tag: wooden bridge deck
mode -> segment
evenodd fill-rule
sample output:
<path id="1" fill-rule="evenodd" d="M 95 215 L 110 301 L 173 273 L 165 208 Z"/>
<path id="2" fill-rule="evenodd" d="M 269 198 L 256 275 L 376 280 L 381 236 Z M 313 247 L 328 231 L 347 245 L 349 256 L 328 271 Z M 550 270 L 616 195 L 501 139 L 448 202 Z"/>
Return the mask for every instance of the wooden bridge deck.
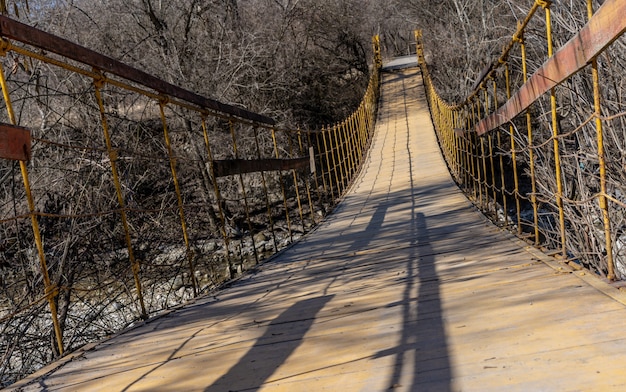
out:
<path id="1" fill-rule="evenodd" d="M 403 391 L 523 391 L 624 390 L 626 386 L 626 308 L 623 294 L 595 278 L 565 269 L 491 224 L 473 208 L 451 180 L 434 137 L 417 68 L 385 73 L 377 131 L 368 160 L 353 187 L 333 214 L 316 231 L 256 272 L 222 291 L 74 355 L 74 359 L 53 365 L 17 385 L 24 390 L 147 391 L 382 391 L 392 389 Z"/>

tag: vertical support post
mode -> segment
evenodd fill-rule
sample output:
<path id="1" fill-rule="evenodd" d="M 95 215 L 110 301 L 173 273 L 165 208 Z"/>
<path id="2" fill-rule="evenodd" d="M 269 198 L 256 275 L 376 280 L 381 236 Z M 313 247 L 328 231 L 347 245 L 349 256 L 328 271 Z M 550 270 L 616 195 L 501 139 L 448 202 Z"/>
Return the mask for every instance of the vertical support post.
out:
<path id="1" fill-rule="evenodd" d="M 526 109 L 526 120 L 528 140 L 529 160 L 529 165 L 531 180 L 531 202 L 533 210 L 534 245 L 539 246 L 539 232 L 538 213 L 537 192 L 535 166 L 535 160 L 533 136 L 532 121 L 530 109 Z M 528 78 L 527 71 L 527 64 L 526 47 L 524 38 L 521 36 L 519 37 L 520 43 L 520 47 L 522 59 L 522 64 L 523 80 L 525 84 Z M 521 227 L 519 230 L 521 235 Z"/>
<path id="2" fill-rule="evenodd" d="M 174 155 L 171 145 L 168 128 L 167 121 L 165 114 L 165 107 L 168 99 L 164 98 L 159 101 L 160 114 L 164 135 L 164 139 L 165 141 L 169 159 L 171 172 L 177 198 L 179 214 L 181 223 L 181 227 L 187 255 L 188 263 L 193 290 L 194 297 L 198 295 L 197 282 L 196 283 L 195 268 L 193 262 L 193 253 L 190 246 L 184 210 L 184 206 L 177 175 L 176 166 L 176 158 Z"/>
<path id="3" fill-rule="evenodd" d="M 502 141 L 501 136 L 501 132 L 499 128 L 496 132 L 497 132 L 497 148 L 499 152 L 499 156 L 500 178 L 501 184 L 500 191 L 502 199 L 502 203 L 504 220 L 504 225 L 508 227 L 508 213 L 507 192 L 505 180 L 505 171 L 503 157 Z M 497 88 L 497 84 L 495 78 L 493 81 L 494 109 L 494 112 L 498 107 Z M 495 179 L 494 182 L 495 185 Z"/>
<path id="4" fill-rule="evenodd" d="M 495 175 L 495 167 L 493 155 L 494 155 L 493 144 L 493 134 L 490 132 L 487 136 L 488 140 L 489 158 L 490 165 L 491 183 L 489 186 L 491 187 L 493 201 L 494 209 L 494 215 L 496 221 L 497 219 L 497 191 Z"/>
<path id="5" fill-rule="evenodd" d="M 37 217 L 34 200 L 31 191 L 30 182 L 26 162 L 20 160 L 19 163 L 26 194 L 34 237 L 39 257 L 40 267 L 44 284 L 45 296 L 49 306 L 59 355 L 63 355 L 64 349 L 62 332 L 58 317 L 56 298 L 58 295 L 58 287 L 52 285 L 49 275 L 42 239 Z M 7 84 L 2 65 L 0 63 L 0 84 L 11 124 L 17 125 Z"/>
<path id="6" fill-rule="evenodd" d="M 481 191 L 482 196 L 482 188 L 484 185 L 484 201 L 485 205 L 483 207 L 483 198 L 481 195 L 481 205 L 483 209 L 487 212 L 489 211 L 489 187 L 487 177 L 487 170 L 485 144 L 485 136 L 479 136 L 480 144 L 480 150 L 482 165 Z M 481 103 L 478 95 L 476 99 L 477 113 L 477 119 L 480 119 L 482 116 L 481 107 Z M 486 113 L 486 107 L 485 110 Z"/>
<path id="7" fill-rule="evenodd" d="M 280 180 L 285 212 L 287 226 L 290 239 L 293 243 L 293 235 L 291 227 L 291 220 L 289 214 L 289 210 L 287 202 L 286 194 L 283 175 L 281 170 L 280 173 Z M 277 143 L 276 134 L 276 129 L 272 127 L 272 137 L 274 146 L 275 158 L 279 159 L 280 157 Z"/>
<path id="8" fill-rule="evenodd" d="M 135 257 L 131 238 L 125 202 L 122 191 L 121 183 L 119 179 L 119 172 L 117 168 L 117 153 L 113 148 L 110 136 L 108 123 L 105 112 L 103 99 L 101 93 L 101 89 L 104 83 L 104 78 L 101 77 L 99 80 L 94 80 L 94 87 L 96 100 L 99 108 L 102 127 L 110 163 L 117 198 L 120 209 L 120 216 L 125 235 L 125 239 L 137 294 L 140 307 L 140 318 L 147 319 L 148 317 L 143 296 L 141 281 L 139 275 L 140 266 Z"/>
<path id="9" fill-rule="evenodd" d="M 479 182 L 478 165 L 477 155 L 476 136 L 476 132 L 470 132 L 469 135 L 468 141 L 470 160 L 472 183 L 473 196 L 475 200 L 479 197 L 481 197 Z M 475 123 L 475 107 L 473 102 L 470 102 L 471 108 L 471 115 L 467 120 L 471 123 L 468 129 L 472 129 Z"/>
<path id="10" fill-rule="evenodd" d="M 497 195 L 494 165 L 493 152 L 493 136 L 491 132 L 486 136 L 488 137 L 489 159 L 490 165 L 491 183 L 489 186 L 491 186 L 494 209 L 494 217 L 497 221 Z M 488 89 L 485 85 L 485 116 L 488 115 L 490 105 L 489 104 L 489 98 Z M 495 103 L 495 95 L 494 97 L 494 105 Z M 494 83 L 495 86 L 495 80 Z M 496 107 L 497 110 L 497 104 Z"/>
<path id="11" fill-rule="evenodd" d="M 458 152 L 456 136 L 455 130 L 456 128 L 456 111 L 450 107 L 449 110 L 449 127 L 451 148 L 451 152 L 452 164 L 450 170 L 452 177 L 458 182 L 458 169 L 457 165 L 458 159 Z"/>
<path id="12" fill-rule="evenodd" d="M 359 120 L 356 125 L 357 127 L 356 131 L 358 143 L 359 165 L 363 162 L 364 151 L 367 141 L 367 136 L 366 138 L 367 130 L 369 125 L 369 121 L 367 113 L 367 101 L 369 98 L 370 92 L 368 89 L 366 101 L 361 104 L 359 110 Z"/>
<path id="13" fill-rule="evenodd" d="M 355 174 L 359 166 L 361 160 L 360 151 L 361 153 L 360 144 L 360 137 L 359 132 L 361 119 L 360 112 L 362 106 L 362 102 L 352 115 L 352 120 L 349 126 L 348 132 L 351 142 Z M 365 95 L 363 99 L 368 99 Z"/>
<path id="14" fill-rule="evenodd" d="M 309 185 L 309 181 L 305 179 L 304 181 L 306 193 L 307 193 L 307 198 L 309 205 L 309 211 L 313 225 L 316 223 L 313 205 L 310 189 Z M 302 135 L 300 130 L 298 130 L 297 135 L 300 155 L 303 155 L 305 153 L 305 149 L 302 140 Z M 315 175 L 313 172 L 314 177 L 315 179 Z"/>
<path id="15" fill-rule="evenodd" d="M 234 279 L 235 277 L 232 260 L 230 256 L 230 240 L 226 224 L 225 214 L 222 205 L 224 201 L 221 195 L 214 169 L 213 162 L 213 157 L 206 124 L 206 116 L 204 113 L 201 118 L 201 122 L 208 156 L 210 162 L 210 169 L 213 182 L 216 199 L 218 206 L 218 211 L 222 225 L 221 230 L 224 241 L 224 246 L 228 268 L 229 278 Z"/>
<path id="16" fill-rule="evenodd" d="M 353 154 L 354 150 L 353 150 L 351 141 L 350 132 L 349 128 L 350 128 L 352 116 L 351 116 L 342 123 L 343 137 L 345 147 L 346 151 L 346 159 L 347 171 L 346 171 L 348 178 L 347 182 L 350 183 L 355 169 L 354 159 Z"/>
<path id="17" fill-rule="evenodd" d="M 269 195 L 265 173 L 264 171 L 260 171 L 262 181 L 262 185 L 264 192 L 265 196 L 265 200 L 269 223 L 273 241 L 274 251 L 275 253 L 278 252 L 277 242 L 276 238 L 274 222 L 272 216 L 272 211 L 270 203 Z M 261 150 L 258 135 L 258 131 L 256 127 L 254 127 L 255 146 L 257 153 L 257 157 L 259 160 L 262 158 L 261 154 Z"/>
<path id="18" fill-rule="evenodd" d="M 460 184 L 462 182 L 463 170 L 463 162 L 464 156 L 463 147 L 462 142 L 463 144 L 463 138 L 462 134 L 455 134 L 455 142 L 457 153 L 457 180 Z M 461 109 L 457 108 L 455 112 L 455 129 L 460 128 L 462 121 L 462 114 Z"/>
<path id="19" fill-rule="evenodd" d="M 332 133 L 329 136 L 332 147 L 333 155 L 332 153 L 333 158 L 337 158 L 336 162 L 334 161 L 336 180 L 337 178 L 337 188 L 340 195 L 342 194 L 345 189 L 344 179 L 343 164 L 342 147 L 337 136 L 337 125 L 334 125 L 331 130 Z"/>
<path id="20" fill-rule="evenodd" d="M 378 69 L 382 67 L 382 57 L 380 43 L 380 39 L 379 35 L 374 35 L 372 39 L 373 50 L 374 56 L 374 63 L 376 68 Z"/>
<path id="21" fill-rule="evenodd" d="M 321 131 L 326 159 L 328 171 L 328 178 L 329 186 L 331 194 L 331 199 L 334 205 L 335 201 L 334 190 L 332 176 L 332 172 L 334 169 L 334 164 L 331 169 L 331 159 L 330 159 L 326 137 L 327 128 L 322 127 Z M 330 154 L 332 156 L 332 150 Z M 334 157 L 333 160 L 334 163 Z"/>
<path id="22" fill-rule="evenodd" d="M 444 128 L 443 127 L 444 132 L 444 136 L 446 141 L 446 147 L 448 159 L 448 165 L 450 168 L 454 168 L 453 147 L 452 139 L 453 135 L 452 136 L 451 116 L 452 112 L 448 106 L 444 104 L 443 109 L 444 107 L 443 115 L 444 113 L 444 118 L 443 122 Z"/>
<path id="23" fill-rule="evenodd" d="M 319 139 L 320 132 L 314 131 L 308 131 L 307 136 L 310 146 L 314 146 L 317 150 L 316 156 L 319 156 L 319 167 L 314 176 L 315 180 L 316 192 L 320 203 L 322 203 L 322 198 L 320 190 L 318 176 L 321 177 L 324 194 L 326 194 L 328 191 L 324 174 L 324 166 L 322 157 L 321 152 L 322 150 Z M 315 138 L 315 146 L 313 143 L 312 138 L 312 134 Z"/>
<path id="24" fill-rule="evenodd" d="M 594 97 L 594 108 L 595 122 L 597 137 L 597 146 L 599 166 L 600 184 L 599 206 L 602 211 L 604 228 L 607 268 L 607 278 L 612 281 L 616 279 L 615 268 L 615 264 L 613 256 L 611 232 L 611 223 L 608 203 L 607 200 L 606 161 L 604 145 L 603 125 L 601 115 L 601 99 L 598 67 L 597 58 L 592 59 L 592 77 Z M 593 15 L 593 9 L 592 0 L 587 0 L 588 16 L 589 20 Z"/>
<path id="25" fill-rule="evenodd" d="M 556 92 L 556 88 L 552 87 L 550 91 L 550 95 L 552 126 L 553 147 L 554 151 L 555 169 L 556 182 L 557 186 L 557 191 L 555 195 L 559 216 L 559 223 L 561 239 L 561 250 L 563 259 L 567 259 L 567 256 L 565 222 L 563 200 L 563 188 L 561 162 L 559 143 L 559 127 L 557 113 Z M 553 57 L 553 45 L 551 21 L 550 1 L 545 1 L 541 3 L 545 10 L 546 28 L 546 32 L 548 48 L 548 57 Z"/>
<path id="26" fill-rule="evenodd" d="M 346 190 L 350 182 L 350 165 L 349 150 L 347 142 L 345 138 L 345 121 L 336 126 L 336 134 L 337 142 L 340 147 L 341 154 L 342 156 L 341 161 L 343 164 L 342 184 L 344 184 L 344 191 Z"/>
<path id="27" fill-rule="evenodd" d="M 517 234 L 521 235 L 522 231 L 521 226 L 521 209 L 519 187 L 519 177 L 517 163 L 517 155 L 515 137 L 515 127 L 509 122 L 509 128 L 511 151 L 511 156 L 513 168 L 514 182 L 514 197 L 516 206 L 517 230 Z M 505 66 L 505 78 L 507 99 L 511 98 L 510 72 L 508 62 Z M 525 62 L 524 67 L 525 69 Z"/>
<path id="28" fill-rule="evenodd" d="M 254 241 L 254 233 L 252 225 L 252 220 L 250 217 L 250 204 L 248 201 L 248 194 L 246 191 L 246 185 L 243 180 L 243 174 L 239 172 L 239 184 L 241 187 L 241 193 L 243 196 L 243 205 L 246 211 L 246 219 L 248 222 L 248 231 L 250 234 L 250 239 L 252 246 L 252 252 L 254 255 L 254 263 L 259 265 L 259 256 L 256 250 L 256 241 Z M 230 134 L 233 140 L 233 152 L 235 155 L 235 159 L 239 159 L 239 149 L 237 145 L 237 135 L 235 135 L 235 125 L 232 120 L 228 120 L 228 126 L 230 129 Z M 243 238 L 242 236 L 241 245 L 241 268 L 243 271 L 244 265 L 243 242 Z"/>
<path id="29" fill-rule="evenodd" d="M 482 165 L 482 171 L 483 169 L 482 176 L 483 174 L 482 180 L 483 185 L 484 183 L 485 190 L 484 194 L 485 206 L 483 207 L 486 212 L 489 212 L 489 194 L 488 190 L 487 171 L 485 144 L 485 136 L 479 136 L 480 142 L 481 153 Z M 482 205 L 482 200 L 481 203 Z"/>
<path id="30" fill-rule="evenodd" d="M 298 178 L 296 170 L 293 169 L 291 170 L 294 183 L 294 187 L 296 195 L 296 199 L 298 207 L 299 215 L 301 220 L 302 226 L 302 232 L 305 233 L 306 231 L 303 211 L 302 204 L 300 199 L 300 195 L 298 183 Z M 291 135 L 288 131 L 284 131 L 289 143 L 289 152 L 290 158 L 294 158 L 294 152 L 293 143 Z"/>
<path id="31" fill-rule="evenodd" d="M 467 105 L 464 108 L 464 114 L 465 118 L 464 123 L 465 131 L 463 135 L 463 140 L 462 142 L 464 150 L 465 159 L 464 163 L 465 169 L 465 186 L 466 194 L 469 194 L 472 189 L 472 169 L 470 145 L 470 138 L 469 140 L 471 129 L 470 118 Z"/>
<path id="32" fill-rule="evenodd" d="M 360 118 L 360 105 L 359 108 L 352 114 L 351 119 L 352 119 L 349 124 L 348 133 L 351 147 L 353 164 L 353 173 L 356 173 L 360 164 L 360 153 L 358 133 Z"/>

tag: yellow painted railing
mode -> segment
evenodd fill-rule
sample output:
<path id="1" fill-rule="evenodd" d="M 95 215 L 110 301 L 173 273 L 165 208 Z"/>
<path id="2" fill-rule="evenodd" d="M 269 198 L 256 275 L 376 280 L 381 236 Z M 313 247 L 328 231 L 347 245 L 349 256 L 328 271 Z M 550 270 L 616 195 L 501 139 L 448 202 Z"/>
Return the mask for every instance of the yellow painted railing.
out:
<path id="1" fill-rule="evenodd" d="M 612 281 L 626 279 L 626 214 L 626 188 L 624 184 L 624 119 L 626 107 L 621 100 L 624 88 L 621 81 L 623 73 L 623 45 L 614 44 L 626 30 L 626 0 L 608 0 L 594 13 L 591 0 L 587 1 L 587 24 L 558 50 L 554 50 L 550 1 L 537 0 L 497 60 L 483 71 L 473 91 L 463 102 L 452 104 L 444 101 L 436 91 L 425 61 L 421 32 L 416 30 L 418 59 L 422 70 L 432 116 L 443 153 L 455 180 L 484 212 L 519 235 L 577 267 L 582 265 Z M 528 54 L 545 54 L 545 58 L 533 58 L 533 64 L 542 64 L 530 75 Z"/>
<path id="2" fill-rule="evenodd" d="M 9 19 L 0 16 L 0 81 L 4 97 L 0 128 L 0 240 L 2 274 L 0 296 L 0 385 L 17 379 L 63 353 L 110 334 L 209 291 L 277 252 L 311 229 L 341 198 L 359 169 L 374 128 L 379 85 L 380 49 L 378 38 L 373 39 L 375 58 L 369 85 L 360 106 L 344 121 L 315 130 L 280 129 L 271 118 L 197 95 L 93 51 Z"/>

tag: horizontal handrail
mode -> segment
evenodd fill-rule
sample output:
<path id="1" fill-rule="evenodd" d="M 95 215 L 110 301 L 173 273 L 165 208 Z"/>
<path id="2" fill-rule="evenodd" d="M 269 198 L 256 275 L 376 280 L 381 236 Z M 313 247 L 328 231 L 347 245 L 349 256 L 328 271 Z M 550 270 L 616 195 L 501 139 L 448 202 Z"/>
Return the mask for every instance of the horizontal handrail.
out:
<path id="1" fill-rule="evenodd" d="M 626 2 L 621 0 L 607 0 L 599 9 L 584 27 L 538 69 L 516 93 L 493 113 L 481 120 L 476 126 L 476 132 L 481 135 L 503 125 L 519 115 L 540 97 L 551 89 L 562 83 L 578 71 L 585 67 L 605 49 L 626 31 Z"/>
<path id="2" fill-rule="evenodd" d="M 450 104 L 438 94 L 426 65 L 420 31 L 416 31 L 417 51 L 432 117 L 443 154 L 456 181 L 476 204 L 497 223 L 507 227 L 536 246 L 548 249 L 562 260 L 586 267 L 610 281 L 626 279 L 626 235 L 623 230 L 626 220 L 623 209 L 626 188 L 623 184 L 624 143 L 623 139 L 626 110 L 621 99 L 624 93 L 623 86 L 618 80 L 623 73 L 623 48 L 613 43 L 626 32 L 626 0 L 605 0 L 595 13 L 592 0 L 567 6 L 546 0 L 535 0 L 498 59 L 483 69 L 468 96 L 460 102 Z M 561 16 L 560 25 L 577 20 L 587 20 L 561 48 L 554 50 L 553 13 Z M 532 63 L 542 65 L 529 77 L 529 53 L 536 57 Z M 544 12 L 544 21 L 536 20 L 541 8 Z M 569 34 L 569 24 L 563 34 Z M 545 31 L 538 28 L 543 23 Z"/>
<path id="3" fill-rule="evenodd" d="M 1 15 L 0 16 L 0 35 L 62 56 L 93 67 L 101 71 L 115 75 L 153 89 L 159 93 L 178 98 L 203 108 L 254 122 L 271 125 L 275 125 L 275 120 L 269 117 L 211 99 L 169 83 L 117 60 L 59 37 Z"/>

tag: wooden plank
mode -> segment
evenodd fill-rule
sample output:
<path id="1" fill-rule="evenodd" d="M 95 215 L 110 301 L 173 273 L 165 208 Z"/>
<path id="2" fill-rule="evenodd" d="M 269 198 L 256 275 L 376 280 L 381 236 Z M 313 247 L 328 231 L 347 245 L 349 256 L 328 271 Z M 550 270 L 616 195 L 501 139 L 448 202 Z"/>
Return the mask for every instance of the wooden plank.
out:
<path id="1" fill-rule="evenodd" d="M 11 19 L 5 16 L 0 16 L 0 35 L 30 45 L 52 52 L 103 71 L 140 84 L 163 94 L 183 100 L 207 109 L 259 123 L 273 125 L 276 123 L 272 118 L 211 99 L 166 82 L 147 73 L 104 55 L 64 39 Z"/>
<path id="2" fill-rule="evenodd" d="M 31 154 L 31 139 L 30 132 L 28 129 L 8 124 L 0 124 L 0 159 L 18 160 L 25 161 L 30 160 Z"/>
<path id="3" fill-rule="evenodd" d="M 272 171 L 298 169 L 310 166 L 310 157 L 303 157 L 305 158 L 285 159 L 267 159 L 247 160 L 243 159 L 223 160 L 213 160 L 213 169 L 216 177 L 221 177 L 239 174 L 267 171 Z"/>
<path id="4" fill-rule="evenodd" d="M 481 135 L 510 121 L 525 110 L 542 95 L 566 80 L 588 64 L 608 46 L 623 34 L 626 30 L 626 0 L 607 0 L 587 24 L 552 57 L 545 62 L 509 100 L 495 112 L 481 120 L 476 127 L 477 134 Z"/>

